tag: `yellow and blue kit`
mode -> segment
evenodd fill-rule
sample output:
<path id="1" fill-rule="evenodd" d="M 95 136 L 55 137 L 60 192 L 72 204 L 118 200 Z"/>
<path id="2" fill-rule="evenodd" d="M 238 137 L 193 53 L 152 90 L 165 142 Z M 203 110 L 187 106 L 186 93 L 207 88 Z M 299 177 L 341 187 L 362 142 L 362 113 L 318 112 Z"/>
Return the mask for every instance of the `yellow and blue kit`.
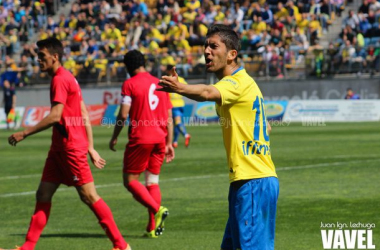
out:
<path id="1" fill-rule="evenodd" d="M 274 165 L 271 158 L 270 144 L 265 113 L 263 96 L 258 86 L 241 66 L 231 75 L 224 77 L 214 85 L 219 91 L 221 95 L 221 102 L 216 104 L 216 108 L 222 130 L 229 168 L 230 187 L 229 194 L 229 217 L 221 247 L 223 249 L 260 250 L 265 249 L 269 250 L 274 248 L 275 222 L 279 185 Z"/>

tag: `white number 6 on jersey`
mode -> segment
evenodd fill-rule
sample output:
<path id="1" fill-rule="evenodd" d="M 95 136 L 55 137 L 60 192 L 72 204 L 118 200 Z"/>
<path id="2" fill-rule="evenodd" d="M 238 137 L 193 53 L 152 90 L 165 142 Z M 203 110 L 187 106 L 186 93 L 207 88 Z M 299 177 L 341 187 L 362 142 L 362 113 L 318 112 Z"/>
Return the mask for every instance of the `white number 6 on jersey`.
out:
<path id="1" fill-rule="evenodd" d="M 156 90 L 156 86 L 155 84 L 151 84 L 149 91 L 149 102 L 150 108 L 151 110 L 155 110 L 157 107 L 159 103 L 159 99 L 157 95 L 154 94 L 155 88 Z"/>

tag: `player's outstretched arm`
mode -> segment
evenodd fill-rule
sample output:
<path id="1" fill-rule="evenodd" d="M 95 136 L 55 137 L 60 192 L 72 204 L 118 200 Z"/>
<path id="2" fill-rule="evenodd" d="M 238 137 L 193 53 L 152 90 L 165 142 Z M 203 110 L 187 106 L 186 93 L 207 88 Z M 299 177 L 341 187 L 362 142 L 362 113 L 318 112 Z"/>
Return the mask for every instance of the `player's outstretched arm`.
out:
<path id="1" fill-rule="evenodd" d="M 268 135 L 269 135 L 272 129 L 271 125 L 270 124 L 268 121 L 269 120 L 266 120 L 267 130 Z"/>
<path id="2" fill-rule="evenodd" d="M 91 124 L 89 117 L 88 112 L 83 100 L 81 102 L 81 110 L 82 116 L 86 131 L 89 145 L 88 148 L 88 152 L 90 156 L 92 162 L 95 166 L 96 167 L 100 169 L 104 168 L 106 162 L 98 153 L 94 148 L 93 139 L 93 134 Z"/>
<path id="3" fill-rule="evenodd" d="M 118 114 L 112 137 L 109 143 L 109 148 L 113 151 L 117 151 L 115 150 L 115 146 L 117 143 L 117 139 L 120 133 L 124 126 L 126 120 L 128 116 L 130 108 L 130 105 L 121 103 L 120 107 L 119 114 Z"/>
<path id="4" fill-rule="evenodd" d="M 174 149 L 172 145 L 173 137 L 173 132 L 174 128 L 172 114 L 172 109 L 169 109 L 168 112 L 168 118 L 167 131 L 166 144 L 165 155 L 166 159 L 166 163 L 168 163 L 172 161 L 175 157 L 175 153 Z"/>
<path id="5" fill-rule="evenodd" d="M 163 91 L 173 93 L 177 93 L 187 97 L 194 100 L 202 102 L 205 101 L 212 101 L 216 102 L 220 104 L 221 102 L 221 95 L 218 89 L 211 85 L 200 84 L 194 85 L 189 85 L 181 84 L 178 80 L 178 75 L 175 70 L 175 66 L 171 70 L 171 76 L 163 76 L 160 80 L 159 84 L 162 88 L 156 90 Z"/>
<path id="6" fill-rule="evenodd" d="M 16 107 L 17 97 L 15 93 L 12 98 L 12 108 L 15 109 Z"/>
<path id="7" fill-rule="evenodd" d="M 23 140 L 27 137 L 34 134 L 47 129 L 53 125 L 54 124 L 60 121 L 62 114 L 64 106 L 62 103 L 53 103 L 50 113 L 37 124 L 34 126 L 23 131 L 18 132 L 11 135 L 8 139 L 9 144 L 15 147 L 17 143 Z"/>

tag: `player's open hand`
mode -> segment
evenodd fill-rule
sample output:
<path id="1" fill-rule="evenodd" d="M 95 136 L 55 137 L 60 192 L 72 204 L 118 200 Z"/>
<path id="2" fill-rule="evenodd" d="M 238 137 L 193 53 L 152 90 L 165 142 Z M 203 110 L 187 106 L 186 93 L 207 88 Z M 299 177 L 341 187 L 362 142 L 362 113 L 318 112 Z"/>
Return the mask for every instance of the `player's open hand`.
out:
<path id="1" fill-rule="evenodd" d="M 89 154 L 92 162 L 95 166 L 95 167 L 99 169 L 103 169 L 106 163 L 106 161 L 102 158 L 101 157 L 95 149 L 89 149 Z"/>
<path id="2" fill-rule="evenodd" d="M 18 132 L 11 135 L 8 139 L 9 144 L 13 146 L 16 146 L 17 143 L 25 139 L 26 136 L 25 135 L 24 131 L 20 131 L 22 132 Z"/>
<path id="3" fill-rule="evenodd" d="M 157 89 L 157 91 L 161 91 L 173 93 L 178 93 L 180 88 L 182 84 L 178 81 L 178 75 L 175 69 L 175 67 L 173 67 L 170 71 L 170 76 L 162 76 L 159 82 L 159 85 L 163 88 Z"/>
<path id="4" fill-rule="evenodd" d="M 117 143 L 117 138 L 113 139 L 115 138 L 112 138 L 109 143 L 109 146 L 110 150 L 115 151 L 116 151 L 115 146 Z"/>
<path id="5" fill-rule="evenodd" d="M 175 157 L 175 152 L 173 146 L 171 144 L 167 144 L 169 145 L 166 145 L 165 151 L 166 163 L 170 163 Z"/>

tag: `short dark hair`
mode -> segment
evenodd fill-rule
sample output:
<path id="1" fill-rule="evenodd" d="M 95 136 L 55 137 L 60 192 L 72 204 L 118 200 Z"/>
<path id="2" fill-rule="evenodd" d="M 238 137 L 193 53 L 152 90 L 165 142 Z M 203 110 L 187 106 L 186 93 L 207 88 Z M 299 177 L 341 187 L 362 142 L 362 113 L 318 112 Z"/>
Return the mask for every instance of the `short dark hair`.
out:
<path id="1" fill-rule="evenodd" d="M 166 67 L 166 71 L 169 72 L 174 66 L 175 65 L 168 64 Z"/>
<path id="2" fill-rule="evenodd" d="M 229 50 L 235 50 L 239 52 L 241 46 L 240 44 L 240 40 L 238 34 L 230 27 L 226 25 L 220 24 L 215 24 L 210 27 L 206 35 L 207 38 L 216 34 L 220 36 L 222 42 L 226 45 L 228 51 Z"/>
<path id="3" fill-rule="evenodd" d="M 49 38 L 42 40 L 40 40 L 36 43 L 38 48 L 40 49 L 45 48 L 49 51 L 50 54 L 58 54 L 59 60 L 61 62 L 63 55 L 63 46 L 61 42 L 57 39 L 53 37 L 49 37 Z"/>
<path id="4" fill-rule="evenodd" d="M 134 50 L 127 52 L 124 57 L 124 63 L 129 73 L 130 74 L 131 74 L 137 69 L 142 66 L 145 67 L 145 58 L 143 54 L 139 51 L 137 50 Z"/>

